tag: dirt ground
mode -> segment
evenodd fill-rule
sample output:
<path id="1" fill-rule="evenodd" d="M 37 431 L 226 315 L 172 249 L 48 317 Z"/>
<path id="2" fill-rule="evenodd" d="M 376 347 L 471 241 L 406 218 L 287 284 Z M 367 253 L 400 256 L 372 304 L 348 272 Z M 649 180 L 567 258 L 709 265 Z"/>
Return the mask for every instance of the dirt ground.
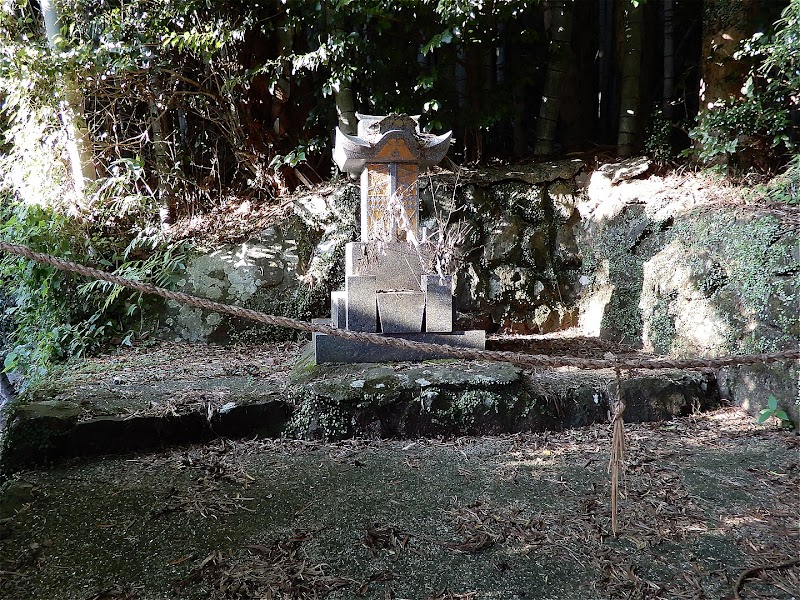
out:
<path id="1" fill-rule="evenodd" d="M 346 442 L 330 444 L 282 440 L 225 441 L 148 453 L 73 460 L 36 471 L 22 472 L 6 484 L 0 500 L 0 597 L 6 600 L 40 599 L 97 600 L 352 598 L 458 599 L 729 598 L 742 571 L 759 566 L 774 567 L 797 558 L 800 547 L 800 436 L 755 424 L 752 417 L 734 408 L 658 424 L 626 425 L 628 449 L 618 537 L 610 535 L 608 460 L 610 427 L 600 426 L 558 433 L 441 440 Z M 800 566 L 759 570 L 741 581 L 740 598 L 800 598 Z"/>

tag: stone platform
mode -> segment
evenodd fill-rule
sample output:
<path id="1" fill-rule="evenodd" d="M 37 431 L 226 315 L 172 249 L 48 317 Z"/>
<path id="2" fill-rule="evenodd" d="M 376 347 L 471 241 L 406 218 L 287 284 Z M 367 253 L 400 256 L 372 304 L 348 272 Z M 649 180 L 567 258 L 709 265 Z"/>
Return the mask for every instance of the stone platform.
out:
<path id="1" fill-rule="evenodd" d="M 130 349 L 124 353 L 88 359 L 67 365 L 5 406 L 6 425 L 0 432 L 0 475 L 48 460 L 78 454 L 106 454 L 166 445 L 199 442 L 218 437 L 294 437 L 307 439 L 384 438 L 409 438 L 511 433 L 560 429 L 607 422 L 609 399 L 616 392 L 613 371 L 585 372 L 522 369 L 511 364 L 456 360 L 429 360 L 422 362 L 331 364 L 315 365 L 312 345 L 218 347 L 162 343 L 152 347 Z M 713 374 L 661 372 L 635 375 L 623 382 L 626 423 L 666 419 L 719 405 L 719 397 Z"/>
<path id="2" fill-rule="evenodd" d="M 325 334 L 313 333 L 313 344 L 316 364 L 335 363 L 366 363 L 408 361 L 417 361 L 435 359 L 452 358 L 447 353 L 433 353 L 412 349 L 408 349 L 352 340 Z M 381 334 L 384 336 L 426 343 L 446 345 L 463 348 L 485 349 L 485 335 L 483 329 L 448 333 Z"/>

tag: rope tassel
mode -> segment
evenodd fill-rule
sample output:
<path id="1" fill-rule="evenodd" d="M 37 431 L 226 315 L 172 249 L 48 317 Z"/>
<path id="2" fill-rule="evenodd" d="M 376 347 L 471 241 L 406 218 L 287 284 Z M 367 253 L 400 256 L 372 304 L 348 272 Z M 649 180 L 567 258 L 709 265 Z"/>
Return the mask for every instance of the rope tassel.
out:
<path id="1" fill-rule="evenodd" d="M 624 464 L 626 445 L 623 415 L 625 408 L 621 390 L 622 382 L 621 371 L 618 367 L 615 371 L 616 377 L 616 396 L 612 421 L 612 435 L 609 466 L 609 470 L 611 477 L 611 510 L 612 532 L 616 538 L 618 531 L 618 515 L 619 481 L 624 475 Z"/>

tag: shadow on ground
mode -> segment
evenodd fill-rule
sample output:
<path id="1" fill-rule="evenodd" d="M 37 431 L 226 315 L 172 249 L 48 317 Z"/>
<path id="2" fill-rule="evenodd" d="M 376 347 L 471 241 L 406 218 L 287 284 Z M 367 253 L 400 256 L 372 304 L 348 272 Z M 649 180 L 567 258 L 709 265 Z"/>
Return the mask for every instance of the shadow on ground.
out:
<path id="1" fill-rule="evenodd" d="M 737 575 L 745 568 L 797 556 L 798 436 L 755 426 L 752 417 L 732 408 L 657 424 L 627 425 L 629 450 L 619 538 L 611 537 L 607 472 L 609 427 L 600 425 L 559 433 L 524 434 L 452 440 L 311 442 L 282 440 L 222 441 L 158 452 L 68 461 L 50 469 L 20 472 L 5 486 L 0 506 L 0 594 L 6 600 L 35 598 L 160 600 L 170 598 L 356 598 L 461 599 L 718 598 L 730 596 Z M 745 582 L 742 598 L 791 598 L 798 590 L 800 575 L 797 568 L 767 572 L 764 579 Z"/>

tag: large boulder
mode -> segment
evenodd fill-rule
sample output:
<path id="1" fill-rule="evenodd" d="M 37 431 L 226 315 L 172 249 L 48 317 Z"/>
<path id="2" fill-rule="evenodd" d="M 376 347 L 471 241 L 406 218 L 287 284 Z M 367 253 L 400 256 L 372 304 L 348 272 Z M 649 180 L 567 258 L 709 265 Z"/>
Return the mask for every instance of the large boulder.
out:
<path id="1" fill-rule="evenodd" d="M 351 183 L 337 187 L 296 196 L 293 214 L 282 222 L 257 232 L 244 242 L 197 250 L 188 260 L 185 272 L 177 287 L 180 291 L 228 304 L 250 308 L 272 314 L 307 320 L 325 315 L 328 309 L 330 292 L 343 283 L 344 245 L 353 238 L 356 228 L 355 215 L 357 211 L 358 191 Z M 290 339 L 296 337 L 296 332 L 246 321 L 168 300 L 159 317 L 159 336 L 177 341 L 227 343 Z"/>

